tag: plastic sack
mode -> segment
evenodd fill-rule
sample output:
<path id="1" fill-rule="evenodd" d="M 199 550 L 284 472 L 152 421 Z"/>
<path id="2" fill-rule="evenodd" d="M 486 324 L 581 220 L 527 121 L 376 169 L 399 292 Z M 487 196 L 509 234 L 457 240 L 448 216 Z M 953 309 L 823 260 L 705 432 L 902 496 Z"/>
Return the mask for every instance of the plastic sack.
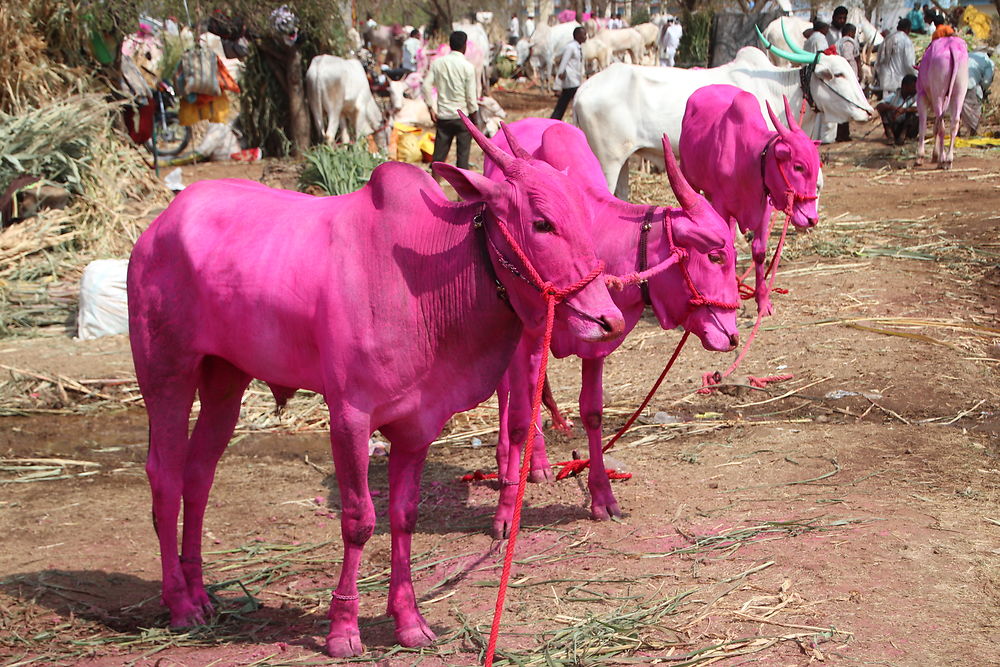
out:
<path id="1" fill-rule="evenodd" d="M 195 47 L 183 53 L 179 67 L 179 73 L 178 86 L 182 95 L 200 94 L 216 97 L 221 94 L 218 78 L 218 66 L 216 53 L 206 48 L 200 47 Z"/>
<path id="2" fill-rule="evenodd" d="M 422 159 L 420 144 L 422 136 L 422 130 L 414 126 L 402 123 L 395 123 L 393 128 L 394 134 L 397 134 L 396 153 L 396 158 L 398 161 L 411 163 L 420 163 Z"/>
<path id="3" fill-rule="evenodd" d="M 108 335 L 128 333 L 128 317 L 126 283 L 128 259 L 106 259 L 93 261 L 87 265 L 82 275 L 79 298 L 78 329 L 78 339 L 89 340 Z"/>

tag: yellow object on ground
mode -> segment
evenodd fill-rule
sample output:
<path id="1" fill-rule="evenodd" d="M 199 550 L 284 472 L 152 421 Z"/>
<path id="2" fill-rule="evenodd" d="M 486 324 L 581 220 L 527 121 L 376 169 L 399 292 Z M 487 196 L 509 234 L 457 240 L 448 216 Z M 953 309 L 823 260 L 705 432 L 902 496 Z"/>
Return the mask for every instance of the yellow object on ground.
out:
<path id="1" fill-rule="evenodd" d="M 981 40 L 986 40 L 990 34 L 990 20 L 988 16 L 978 10 L 973 5 L 967 5 L 962 16 L 962 23 L 969 26 L 972 30 L 975 37 Z"/>
<path id="2" fill-rule="evenodd" d="M 1000 138 L 984 137 L 966 138 L 958 137 L 955 142 L 956 147 L 972 147 L 981 148 L 1000 147 Z M 946 137 L 945 142 L 950 141 L 950 138 Z"/>
<path id="3" fill-rule="evenodd" d="M 181 126 L 191 126 L 201 120 L 207 120 L 213 123 L 227 123 L 229 112 L 229 100 L 224 92 L 221 96 L 216 97 L 199 95 L 197 101 L 193 103 L 189 102 L 186 96 L 181 98 L 178 116 Z"/>

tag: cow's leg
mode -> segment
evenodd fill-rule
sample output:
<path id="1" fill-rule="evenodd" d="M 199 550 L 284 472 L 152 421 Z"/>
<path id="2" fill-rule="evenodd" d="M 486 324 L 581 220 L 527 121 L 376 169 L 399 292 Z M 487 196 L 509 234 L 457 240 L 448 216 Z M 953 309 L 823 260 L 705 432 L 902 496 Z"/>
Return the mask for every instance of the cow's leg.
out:
<path id="1" fill-rule="evenodd" d="M 763 316 L 769 316 L 773 314 L 773 306 L 770 298 L 767 280 L 767 251 L 769 239 L 770 228 L 768 215 L 764 215 L 754 231 L 754 236 L 751 242 L 752 259 L 754 263 L 755 275 L 755 298 L 759 312 Z"/>
<path id="2" fill-rule="evenodd" d="M 161 369 L 151 374 L 141 368 L 150 368 L 137 355 L 136 366 L 149 418 L 149 448 L 147 456 L 146 471 L 151 488 L 153 521 L 160 549 L 162 573 L 162 602 L 170 610 L 171 626 L 180 627 L 204 623 L 204 612 L 200 603 L 191 600 L 178 552 L 177 529 L 189 445 L 188 420 L 195 393 L 197 379 L 195 362 L 185 369 L 172 368 L 165 372 Z"/>
<path id="3" fill-rule="evenodd" d="M 924 95 L 918 95 L 917 108 L 918 106 L 918 128 L 916 165 L 919 166 L 923 164 L 925 153 L 924 140 L 925 140 L 927 120 L 927 104 Z"/>
<path id="4" fill-rule="evenodd" d="M 411 542 L 417 519 L 420 496 L 420 481 L 430 441 L 435 435 L 422 424 L 398 423 L 380 430 L 390 439 L 392 445 L 389 466 L 391 549 L 391 573 L 388 597 L 387 613 L 395 619 L 395 635 L 400 644 L 407 647 L 424 646 L 433 642 L 436 637 L 418 610 L 412 581 L 411 564 Z"/>
<path id="5" fill-rule="evenodd" d="M 203 582 L 201 550 L 201 539 L 204 515 L 217 464 L 229 441 L 239 417 L 241 398 L 251 378 L 228 362 L 218 357 L 207 357 L 202 364 L 199 397 L 201 405 L 199 416 L 191 436 L 183 483 L 183 524 L 181 566 L 192 603 L 211 614 L 212 606 Z"/>
<path id="6" fill-rule="evenodd" d="M 629 171 L 628 166 L 629 156 L 627 156 L 620 163 L 617 159 L 610 160 L 606 167 L 602 165 L 606 180 L 609 185 L 614 184 L 614 196 L 623 200 L 627 200 L 630 194 L 629 179 Z"/>
<path id="7" fill-rule="evenodd" d="M 348 657 L 360 655 L 364 651 L 358 627 L 358 602 L 357 579 L 364 546 L 373 533 L 375 525 L 375 513 L 368 485 L 368 454 L 367 441 L 371 431 L 369 417 L 345 406 L 330 406 L 331 418 L 331 445 L 341 502 L 341 529 L 344 546 L 344 558 L 338 585 L 332 596 L 329 612 L 330 628 L 326 641 L 327 651 L 333 657 Z"/>
<path id="8" fill-rule="evenodd" d="M 611 487 L 605 466 L 602 447 L 603 383 L 603 372 L 604 358 L 597 359 L 583 359 L 582 370 L 582 385 L 580 397 L 580 415 L 588 437 L 590 464 L 590 470 L 588 476 L 588 486 L 591 496 L 591 515 L 594 520 L 607 520 L 613 517 L 620 517 L 621 513 Z"/>
<path id="9" fill-rule="evenodd" d="M 950 138 L 950 143 L 949 147 L 941 165 L 942 169 L 951 169 L 953 161 L 955 145 L 961 123 L 961 103 L 958 105 L 952 105 L 950 120 L 951 125 Z M 952 99 L 955 99 L 954 92 Z"/>
<path id="10" fill-rule="evenodd" d="M 945 125 L 943 112 L 937 112 L 935 117 L 934 130 L 934 145 L 932 157 L 932 161 L 939 164 L 939 168 L 944 158 L 943 152 Z"/>
<path id="11" fill-rule="evenodd" d="M 537 340 L 524 336 L 520 342 L 508 370 L 510 380 L 509 419 L 508 425 L 509 439 L 508 455 L 504 467 L 498 470 L 500 489 L 500 495 L 493 526 L 493 534 L 496 539 L 503 539 L 509 536 L 520 472 L 521 455 L 531 424 L 531 405 L 540 357 L 538 352 L 530 349 L 536 345 Z M 533 447 L 544 446 L 537 435 Z"/>
<path id="12" fill-rule="evenodd" d="M 508 425 L 509 425 L 509 407 L 510 387 L 509 370 L 502 377 L 497 389 L 499 421 L 499 427 L 496 454 L 497 468 L 498 472 L 503 472 L 506 468 L 510 445 Z"/>

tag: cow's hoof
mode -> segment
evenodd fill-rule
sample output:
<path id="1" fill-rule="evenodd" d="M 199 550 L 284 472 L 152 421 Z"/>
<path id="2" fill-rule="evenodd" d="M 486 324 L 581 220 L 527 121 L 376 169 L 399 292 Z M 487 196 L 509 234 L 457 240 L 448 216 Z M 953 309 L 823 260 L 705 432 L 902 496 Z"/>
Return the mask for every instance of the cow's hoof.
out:
<path id="1" fill-rule="evenodd" d="M 593 520 L 602 521 L 606 521 L 612 518 L 621 518 L 621 512 L 616 502 L 613 499 L 612 501 L 593 504 L 591 510 L 591 516 Z"/>
<path id="2" fill-rule="evenodd" d="M 512 521 L 509 519 L 495 519 L 493 524 L 492 535 L 495 540 L 506 540 L 509 536 L 512 525 Z"/>
<path id="3" fill-rule="evenodd" d="M 574 422 L 570 419 L 560 418 L 553 418 L 552 427 L 557 431 L 568 435 L 572 433 L 574 426 Z"/>
<path id="4" fill-rule="evenodd" d="M 414 627 L 404 628 L 397 628 L 395 635 L 397 640 L 402 646 L 409 647 L 416 647 L 427 646 L 433 643 L 436 639 L 435 635 L 425 623 Z"/>
<path id="5" fill-rule="evenodd" d="M 171 619 L 170 624 L 172 628 L 187 628 L 206 624 L 206 612 L 211 612 L 212 608 L 210 602 L 206 608 L 185 603 L 182 608 L 171 611 Z"/>
<path id="6" fill-rule="evenodd" d="M 528 480 L 533 483 L 546 483 L 554 480 L 554 475 L 550 467 L 545 468 L 535 469 L 530 471 Z"/>
<path id="7" fill-rule="evenodd" d="M 939 164 L 939 168 L 943 170 L 949 170 L 953 167 L 951 162 L 943 162 Z"/>
<path id="8" fill-rule="evenodd" d="M 362 655 L 365 650 L 359 635 L 349 635 L 347 636 L 328 636 L 326 640 L 327 651 L 330 656 L 336 658 L 343 658 L 356 657 Z"/>
<path id="9" fill-rule="evenodd" d="M 924 162 L 924 159 L 922 158 L 917 158 L 915 161 L 915 166 L 922 166 Z"/>

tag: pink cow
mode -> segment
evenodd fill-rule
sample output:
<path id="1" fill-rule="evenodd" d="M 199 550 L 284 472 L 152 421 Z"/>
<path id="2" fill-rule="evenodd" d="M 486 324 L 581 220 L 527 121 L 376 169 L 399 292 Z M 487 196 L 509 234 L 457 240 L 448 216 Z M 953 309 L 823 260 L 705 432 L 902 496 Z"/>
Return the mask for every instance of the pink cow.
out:
<path id="1" fill-rule="evenodd" d="M 580 129 L 557 120 L 530 118 L 511 124 L 492 141 L 517 153 L 527 150 L 536 158 L 564 171 L 583 189 L 588 208 L 594 211 L 592 231 L 598 256 L 613 274 L 626 274 L 652 266 L 655 273 L 646 284 L 612 292 L 612 297 L 625 317 L 625 332 L 632 330 L 649 304 L 664 330 L 682 326 L 699 337 L 706 350 L 727 351 L 739 344 L 735 313 L 738 304 L 733 237 L 725 222 L 685 181 L 667 144 L 666 163 L 669 181 L 683 207 L 677 208 L 635 205 L 615 198 L 606 187 L 600 166 Z M 580 416 L 588 436 L 591 465 L 588 484 L 592 499 L 591 514 L 597 520 L 621 515 L 605 471 L 601 449 L 603 400 L 602 377 L 604 359 L 622 342 L 582 343 L 564 330 L 557 330 L 551 350 L 556 357 L 575 355 L 583 358 Z M 501 428 L 497 451 L 498 471 L 502 480 L 517 480 L 519 456 L 512 456 L 528 433 L 535 373 L 540 362 L 538 335 L 525 331 L 505 379 L 498 390 Z M 493 524 L 496 537 L 507 536 L 517 487 L 502 482 L 500 504 Z M 532 461 L 533 481 L 541 481 L 552 476 L 543 445 L 537 431 Z M 483 173 L 496 180 L 503 180 L 499 169 L 487 160 Z"/>
<path id="2" fill-rule="evenodd" d="M 555 308 L 558 322 L 575 335 L 594 342 L 621 336 L 624 320 L 605 287 L 589 230 L 590 213 L 572 180 L 549 166 L 510 157 L 467 123 L 476 140 L 507 176 L 502 184 L 440 162 L 433 167 L 465 201 L 452 204 L 430 176 L 414 166 L 391 162 L 377 167 L 365 188 L 340 197 L 315 197 L 239 180 L 198 182 L 181 193 L 139 239 L 132 254 L 128 279 L 130 335 L 137 376 L 150 419 L 150 442 L 147 465 L 162 563 L 162 597 L 175 627 L 201 623 L 212 608 L 203 584 L 201 549 L 202 521 L 215 468 L 238 420 L 241 397 L 252 377 L 267 381 L 280 404 L 300 387 L 323 394 L 330 410 L 332 451 L 342 503 L 343 567 L 331 604 L 327 651 L 334 657 L 361 655 L 356 581 L 363 547 L 375 528 L 375 515 L 367 479 L 369 435 L 377 428 L 392 442 L 389 470 L 392 547 L 388 611 L 395 619 L 397 641 L 406 646 L 427 645 L 435 636 L 418 611 L 410 571 L 411 539 L 417 516 L 420 478 L 429 444 L 450 417 L 487 399 L 498 385 L 525 327 L 542 328 L 547 310 L 538 288 L 524 277 L 536 269 L 540 279 L 562 288 L 596 276 Z M 202 409 L 189 438 L 187 419 L 197 391 Z M 179 555 L 176 526 L 182 498 L 185 514 Z"/>
<path id="3" fill-rule="evenodd" d="M 755 270 L 756 300 L 759 312 L 769 316 L 773 310 L 765 278 L 770 219 L 775 208 L 783 210 L 790 206 L 792 211 L 792 224 L 809 229 L 817 223 L 817 183 L 821 166 L 817 146 L 796 124 L 787 99 L 783 98 L 789 127 L 784 126 L 767 103 L 767 109 L 775 131 L 769 130 L 762 115 L 757 97 L 732 85 L 711 85 L 699 89 L 689 97 L 682 123 L 682 136 L 679 144 L 682 171 L 692 186 L 702 191 L 713 206 L 733 228 L 738 224 L 740 232 L 753 232 L 751 247 Z"/>
<path id="4" fill-rule="evenodd" d="M 952 167 L 955 143 L 960 125 L 960 114 L 968 86 L 969 73 L 968 64 L 969 58 L 966 44 L 962 37 L 942 37 L 931 42 L 920 61 L 917 80 L 917 95 L 919 126 L 916 165 L 922 165 L 925 153 L 924 141 L 926 130 L 928 109 L 935 115 L 934 131 L 935 141 L 932 159 L 944 170 Z M 951 120 L 949 150 L 944 150 L 945 125 L 944 118 L 947 113 Z"/>

